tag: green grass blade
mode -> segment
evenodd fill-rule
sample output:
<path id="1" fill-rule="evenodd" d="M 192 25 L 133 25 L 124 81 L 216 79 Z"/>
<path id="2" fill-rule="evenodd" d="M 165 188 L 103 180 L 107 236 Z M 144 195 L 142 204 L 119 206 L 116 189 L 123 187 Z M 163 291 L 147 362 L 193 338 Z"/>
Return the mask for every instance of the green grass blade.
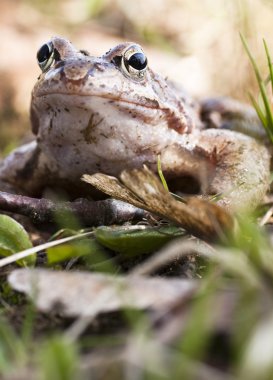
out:
<path id="1" fill-rule="evenodd" d="M 266 113 L 267 125 L 271 132 L 272 135 L 273 133 L 273 117 L 271 109 L 270 102 L 266 93 L 266 89 L 264 84 L 263 81 L 258 83 L 260 84 L 259 85 L 265 108 Z"/>
<path id="2" fill-rule="evenodd" d="M 253 56 L 250 51 L 246 41 L 244 37 L 240 34 L 241 40 L 249 58 L 254 70 L 254 71 L 259 87 L 262 98 L 264 104 L 266 116 L 266 120 L 265 123 L 263 122 L 264 118 L 260 119 L 263 123 L 271 141 L 273 142 L 273 116 L 269 99 L 267 95 L 265 84 L 263 80 L 258 67 Z M 257 104 L 255 101 L 255 105 L 257 106 Z M 259 109 L 256 106 L 255 109 Z"/>
<path id="3" fill-rule="evenodd" d="M 264 115 L 263 111 L 256 100 L 252 94 L 249 94 L 250 99 L 254 108 L 255 108 L 257 114 L 263 125 L 267 131 L 268 132 L 269 132 L 267 124 L 266 115 Z"/>
<path id="4" fill-rule="evenodd" d="M 165 188 L 166 191 L 169 191 L 169 189 L 166 181 L 162 171 L 160 155 L 158 155 L 157 158 L 157 167 L 158 173 L 164 188 Z"/>
<path id="5" fill-rule="evenodd" d="M 266 42 L 264 38 L 263 40 L 264 46 L 267 58 L 268 63 L 269 73 L 270 75 L 269 76 L 271 84 L 271 89 L 273 94 L 273 67 L 271 58 L 269 50 Z"/>
<path id="6" fill-rule="evenodd" d="M 258 82 L 262 82 L 262 78 L 260 72 L 253 56 L 249 48 L 245 39 L 241 33 L 240 36 L 240 37 L 244 47 L 250 60 L 254 70 L 256 78 L 257 78 Z"/>

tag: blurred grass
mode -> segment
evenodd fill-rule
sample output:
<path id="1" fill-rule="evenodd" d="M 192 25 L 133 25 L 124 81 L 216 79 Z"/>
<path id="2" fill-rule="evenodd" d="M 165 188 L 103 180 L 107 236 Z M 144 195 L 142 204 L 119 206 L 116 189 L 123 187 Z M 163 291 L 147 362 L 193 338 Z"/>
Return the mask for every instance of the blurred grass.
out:
<path id="1" fill-rule="evenodd" d="M 49 338 L 43 343 L 42 347 L 39 351 L 41 374 L 40 376 L 41 380 L 75 380 L 75 379 L 79 380 L 82 378 L 77 368 L 79 362 L 76 344 L 70 342 L 60 335 L 56 335 Z"/>
<path id="2" fill-rule="evenodd" d="M 149 318 L 143 316 L 142 312 L 125 311 L 125 315 L 129 322 L 126 326 L 126 336 L 135 345 L 136 353 L 138 349 L 146 351 L 145 362 L 141 362 L 140 372 L 147 379 L 194 379 L 193 374 L 201 364 L 206 365 L 206 369 L 213 372 L 213 362 L 223 375 L 229 374 L 236 379 L 270 380 L 273 366 L 273 355 L 271 350 L 273 329 L 272 317 L 273 309 L 273 260 L 271 243 L 263 228 L 257 226 L 257 222 L 254 216 L 246 215 L 239 219 L 236 235 L 224 247 L 219 245 L 214 247 L 217 254 L 206 263 L 207 269 L 204 273 L 199 291 L 191 302 L 188 315 L 183 328 L 183 333 L 171 350 L 168 345 L 158 345 L 154 339 L 154 334 L 150 327 Z M 16 369 L 32 366 L 38 379 L 68 380 L 81 377 L 80 371 L 82 355 L 88 348 L 97 349 L 110 348 L 118 350 L 120 344 L 124 343 L 124 335 L 103 335 L 101 340 L 98 335 L 80 337 L 74 342 L 67 340 L 65 331 L 48 337 L 45 329 L 43 338 L 35 339 L 31 337 L 35 330 L 31 325 L 22 330 L 22 336 L 14 331 L 8 322 L 0 321 L 0 373 L 8 373 Z M 230 319 L 226 321 L 225 329 L 219 331 L 215 324 L 214 313 L 216 309 L 215 298 L 220 291 L 230 287 L 236 292 L 235 309 L 227 313 Z M 26 321 L 35 324 L 35 317 L 31 317 L 32 307 Z M 131 379 L 128 373 L 122 378 Z M 153 367 L 157 362 L 162 364 L 158 367 Z M 221 305 L 228 310 L 229 304 Z M 113 376 L 113 380 L 121 378 Z M 114 274 L 117 268 L 112 268 Z M 79 347 L 84 347 L 83 353 Z M 137 344 L 144 344 L 142 348 Z"/>

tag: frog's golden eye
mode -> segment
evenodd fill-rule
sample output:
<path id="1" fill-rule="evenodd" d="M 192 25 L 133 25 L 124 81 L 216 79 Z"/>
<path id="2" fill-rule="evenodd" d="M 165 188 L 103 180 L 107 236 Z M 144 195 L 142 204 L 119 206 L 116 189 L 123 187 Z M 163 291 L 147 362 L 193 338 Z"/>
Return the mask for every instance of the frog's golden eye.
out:
<path id="1" fill-rule="evenodd" d="M 135 79 L 141 79 L 143 78 L 147 68 L 148 63 L 147 58 L 144 53 L 142 49 L 138 46 L 134 45 L 130 47 L 124 52 L 122 59 L 121 66 L 126 75 L 130 75 L 129 76 L 134 78 Z"/>
<path id="2" fill-rule="evenodd" d="M 37 59 L 40 69 L 41 67 L 42 72 L 44 72 L 48 70 L 54 61 L 54 47 L 52 42 L 49 42 L 45 44 L 38 50 L 37 55 Z"/>

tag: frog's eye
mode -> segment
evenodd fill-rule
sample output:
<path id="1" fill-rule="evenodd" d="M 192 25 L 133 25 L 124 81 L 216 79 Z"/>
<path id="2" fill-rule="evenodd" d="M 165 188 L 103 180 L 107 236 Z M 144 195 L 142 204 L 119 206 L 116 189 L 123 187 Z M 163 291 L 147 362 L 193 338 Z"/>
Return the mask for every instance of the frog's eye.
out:
<path id="1" fill-rule="evenodd" d="M 48 70 L 54 61 L 54 50 L 53 43 L 51 42 L 49 42 L 45 44 L 38 50 L 37 55 L 37 59 L 40 69 L 41 67 L 42 72 L 44 72 Z"/>
<path id="2" fill-rule="evenodd" d="M 130 47 L 124 52 L 122 59 L 122 63 L 121 66 L 126 75 L 130 75 L 129 76 L 134 78 L 135 79 L 141 79 L 144 77 L 145 71 L 146 71 L 148 62 L 147 63 L 147 58 L 142 50 L 139 46 L 135 45 Z"/>

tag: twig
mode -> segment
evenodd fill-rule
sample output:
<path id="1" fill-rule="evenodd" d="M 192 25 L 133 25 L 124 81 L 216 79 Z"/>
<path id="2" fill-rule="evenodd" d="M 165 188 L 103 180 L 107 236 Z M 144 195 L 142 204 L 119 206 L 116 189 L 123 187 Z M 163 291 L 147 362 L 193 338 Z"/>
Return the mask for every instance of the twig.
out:
<path id="1" fill-rule="evenodd" d="M 44 198 L 39 199 L 0 191 L 0 210 L 10 212 L 16 213 L 27 216 L 35 223 L 45 223 L 54 221 L 56 215 L 61 215 L 63 219 L 68 218 L 72 213 L 82 221 L 86 225 L 91 225 L 93 226 L 102 225 L 121 224 L 128 221 L 132 221 L 134 222 L 142 220 L 144 218 L 151 218 L 151 214 L 143 210 L 121 201 L 109 199 L 98 201 L 92 201 L 81 198 L 72 202 L 56 202 Z"/>

